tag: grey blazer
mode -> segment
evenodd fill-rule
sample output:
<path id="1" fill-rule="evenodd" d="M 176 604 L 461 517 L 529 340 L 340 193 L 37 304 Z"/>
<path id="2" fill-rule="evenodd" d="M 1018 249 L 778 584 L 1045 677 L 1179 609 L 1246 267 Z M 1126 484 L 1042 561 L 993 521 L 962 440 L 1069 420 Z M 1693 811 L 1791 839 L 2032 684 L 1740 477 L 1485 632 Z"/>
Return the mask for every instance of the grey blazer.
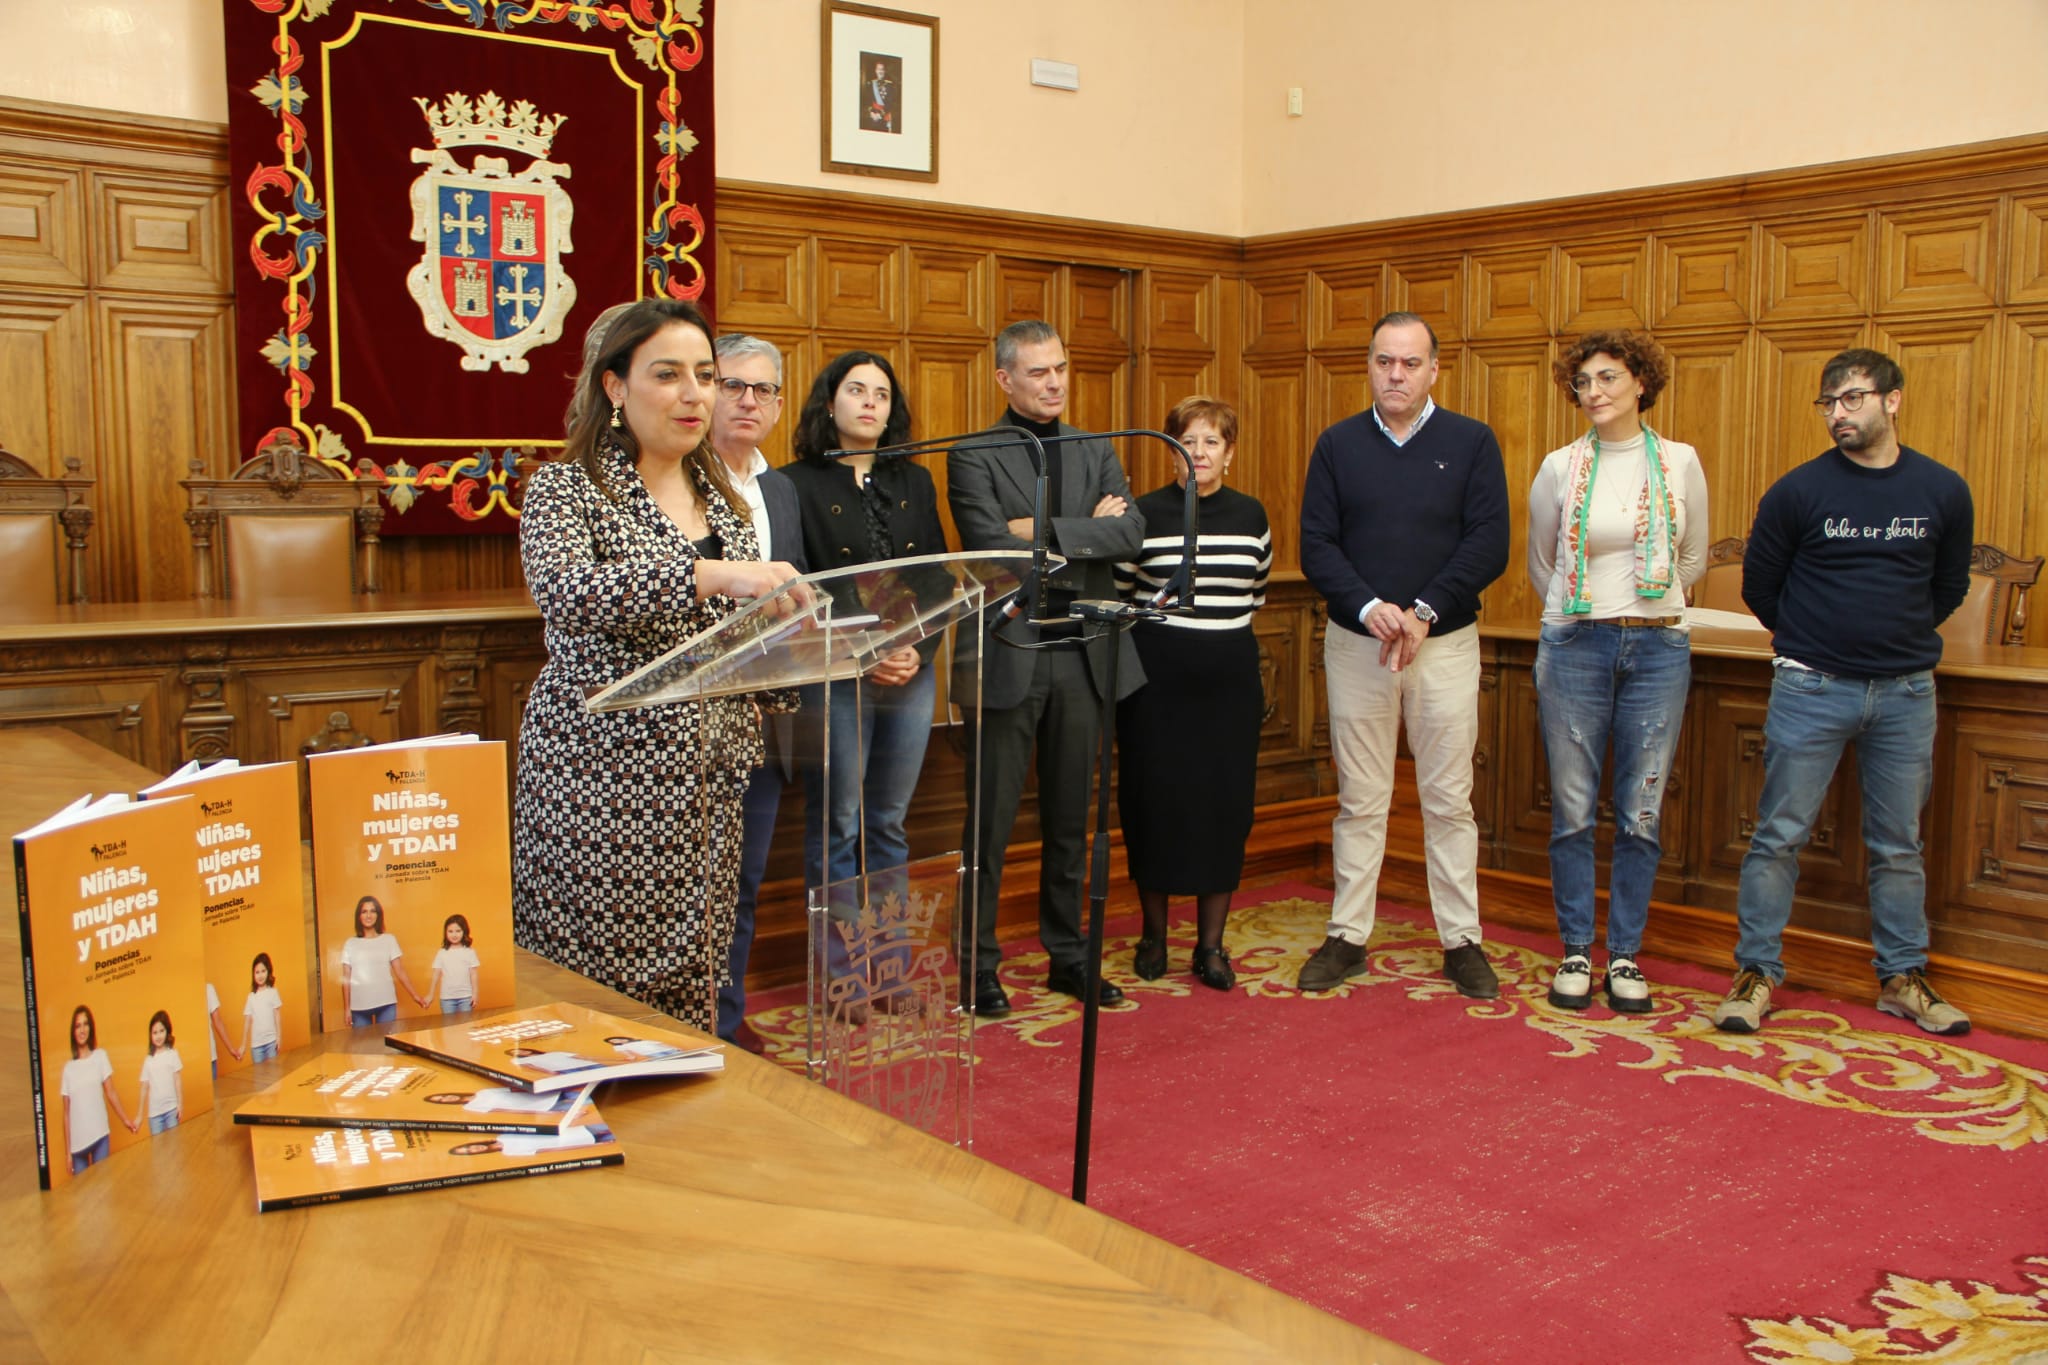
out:
<path id="1" fill-rule="evenodd" d="M 1064 459 L 1061 506 L 1049 510 L 1048 546 L 1069 562 L 1054 583 L 1085 598 L 1115 598 L 1114 564 L 1138 558 L 1145 526 L 1114 450 L 1106 439 L 1094 438 L 1049 448 L 1047 454 Z M 1008 520 L 1031 516 L 1035 476 L 1032 452 L 1022 444 L 996 448 L 956 447 L 947 455 L 947 495 L 963 550 L 1029 550 L 1032 542 L 1009 532 Z M 954 695 L 964 707 L 972 697 L 974 663 L 986 639 L 982 682 L 984 708 L 1002 709 L 1021 704 L 1028 690 L 1034 661 L 1031 653 L 987 639 L 987 621 L 980 620 L 957 627 L 953 675 Z M 1118 634 L 1117 695 L 1121 700 L 1144 683 L 1144 673 L 1128 631 Z M 1107 639 L 1097 641 L 1088 651 L 1090 675 L 1099 700 L 1108 666 Z M 1040 631 L 1021 616 L 1004 623 L 994 634 L 1017 643 L 1035 643 Z M 1114 518 L 1090 516 L 1098 500 L 1111 493 L 1126 500 L 1126 512 Z M 1017 431 L 1007 421 L 989 429 L 989 434 Z M 1060 423 L 1060 435 L 1079 435 L 1074 427 Z"/>

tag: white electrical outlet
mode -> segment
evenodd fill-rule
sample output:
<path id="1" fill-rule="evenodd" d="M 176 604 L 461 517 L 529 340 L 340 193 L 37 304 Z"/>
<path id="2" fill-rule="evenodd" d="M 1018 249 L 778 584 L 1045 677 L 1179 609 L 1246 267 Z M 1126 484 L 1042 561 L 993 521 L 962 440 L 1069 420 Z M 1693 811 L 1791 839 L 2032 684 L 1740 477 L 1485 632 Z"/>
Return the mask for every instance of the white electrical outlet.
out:
<path id="1" fill-rule="evenodd" d="M 1040 59 L 1031 59 L 1031 83 L 1037 86 L 1074 91 L 1079 90 L 1079 72 L 1076 64 Z"/>

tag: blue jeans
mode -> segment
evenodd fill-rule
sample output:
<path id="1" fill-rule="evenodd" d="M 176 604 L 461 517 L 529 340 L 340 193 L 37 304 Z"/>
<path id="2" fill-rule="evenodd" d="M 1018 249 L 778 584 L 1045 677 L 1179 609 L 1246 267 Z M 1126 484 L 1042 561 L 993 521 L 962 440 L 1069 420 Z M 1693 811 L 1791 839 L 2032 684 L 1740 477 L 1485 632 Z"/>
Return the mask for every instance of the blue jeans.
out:
<path id="1" fill-rule="evenodd" d="M 353 1027 L 363 1027 L 394 1022 L 396 1018 L 396 1002 L 371 1009 L 350 1009 Z"/>
<path id="2" fill-rule="evenodd" d="M 1554 901 L 1561 938 L 1569 946 L 1591 945 L 1595 934 L 1596 831 L 1603 762 L 1611 739 L 1614 754 L 1613 799 L 1616 826 L 1611 866 L 1607 945 L 1610 956 L 1632 956 L 1639 950 L 1661 851 L 1659 831 L 1661 807 L 1677 747 L 1690 679 L 1690 640 L 1683 630 L 1585 621 L 1542 625 L 1534 674 L 1549 773 L 1553 818 L 1549 853 Z"/>
<path id="3" fill-rule="evenodd" d="M 935 669 L 926 663 L 908 683 L 890 688 L 862 679 L 857 688 L 852 680 L 832 683 L 830 750 L 831 785 L 829 855 L 825 836 L 822 774 L 813 766 L 806 773 L 806 874 L 809 885 L 840 884 L 864 872 L 903 867 L 910 860 L 905 820 L 921 771 L 933 720 Z M 816 703 L 817 689 L 806 689 L 806 708 Z"/>
<path id="4" fill-rule="evenodd" d="M 169 1131 L 177 1126 L 179 1121 L 179 1113 L 175 1109 L 162 1114 L 150 1116 L 148 1120 L 149 1130 L 152 1136 Z"/>
<path id="5" fill-rule="evenodd" d="M 449 1014 L 464 1013 L 471 1010 L 473 1002 L 472 998 L 464 997 L 455 998 L 443 997 L 440 1003 L 441 1013 L 445 1015 Z"/>
<path id="6" fill-rule="evenodd" d="M 261 1062 L 274 1059 L 277 1055 L 278 1045 L 275 1041 L 270 1043 L 254 1044 L 251 1049 L 250 1058 L 252 1062 Z"/>
<path id="7" fill-rule="evenodd" d="M 1741 868 L 1736 965 L 1782 982 L 1781 939 L 1792 908 L 1799 858 L 1846 744 L 1855 743 L 1860 778 L 1874 964 L 1879 980 L 1926 968 L 1928 940 L 1919 816 L 1930 795 L 1936 722 L 1935 682 L 1931 671 L 1871 680 L 1840 678 L 1810 669 L 1776 668 L 1765 726 L 1764 779 L 1755 832 Z"/>
<path id="8" fill-rule="evenodd" d="M 887 894 L 886 873 L 895 868 L 899 890 L 907 891 L 908 840 L 905 823 L 932 730 L 936 672 L 928 662 L 902 686 L 880 686 L 867 679 L 832 682 L 829 748 L 831 797 L 829 841 L 824 830 L 823 774 L 814 766 L 806 770 L 806 876 L 809 887 L 828 885 L 838 889 L 829 907 L 835 919 L 850 924 L 858 912 L 861 893 L 877 901 Z M 852 970 L 843 933 L 827 934 L 828 973 L 837 976 Z M 807 689 L 805 706 L 818 705 L 817 689 Z M 846 891 L 853 890 L 855 903 L 848 903 Z"/>
<path id="9" fill-rule="evenodd" d="M 71 1173 L 76 1176 L 98 1161 L 105 1160 L 110 1153 L 110 1136 L 104 1136 L 84 1149 L 70 1153 Z"/>
<path id="10" fill-rule="evenodd" d="M 773 836 L 784 782 L 779 756 L 771 752 L 763 766 L 754 770 L 743 798 L 743 838 L 732 941 L 728 951 L 727 978 L 717 989 L 716 1032 L 721 1039 L 731 1041 L 744 1017 L 744 977 L 755 933 L 757 900 Z"/>

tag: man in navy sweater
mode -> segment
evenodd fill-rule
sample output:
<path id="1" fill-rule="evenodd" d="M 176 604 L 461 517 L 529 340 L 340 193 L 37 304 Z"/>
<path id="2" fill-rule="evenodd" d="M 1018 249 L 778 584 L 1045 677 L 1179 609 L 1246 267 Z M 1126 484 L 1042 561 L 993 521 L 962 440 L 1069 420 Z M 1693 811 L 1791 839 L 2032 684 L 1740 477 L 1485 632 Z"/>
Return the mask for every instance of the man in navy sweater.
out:
<path id="1" fill-rule="evenodd" d="M 1904 379 L 1895 360 L 1877 351 L 1852 348 L 1828 362 L 1816 405 L 1837 446 L 1778 479 L 1760 502 L 1744 555 L 1743 598 L 1774 637 L 1774 677 L 1765 726 L 1764 782 L 1755 829 L 1740 875 L 1736 977 L 1713 1019 L 1724 1032 L 1756 1032 L 1785 973 L 1780 954 L 1804 847 L 1845 745 L 1855 744 L 1861 784 L 1878 1007 L 1940 1035 L 1966 1034 L 1970 1021 L 1926 982 L 1928 941 L 1918 816 L 1930 793 L 1936 716 L 1934 669 L 1943 649 L 1936 628 L 1967 594 L 1974 511 L 1968 486 L 1956 472 L 1899 443 L 1896 426 Z"/>
<path id="2" fill-rule="evenodd" d="M 1506 569 L 1511 532 L 1504 466 L 1497 440 L 1488 425 L 1435 406 L 1429 394 L 1438 373 L 1436 337 L 1424 318 L 1397 311 L 1376 323 L 1368 361 L 1374 406 L 1325 430 L 1311 455 L 1301 513 L 1301 563 L 1307 579 L 1325 598 L 1331 615 L 1324 648 L 1331 741 L 1339 777 L 1339 812 L 1333 824 L 1334 899 L 1324 942 L 1306 962 L 1297 983 L 1303 991 L 1328 989 L 1367 970 L 1365 946 L 1373 924 L 1400 726 L 1406 724 L 1422 809 L 1430 901 L 1445 955 L 1443 973 L 1466 997 L 1495 998 L 1500 987 L 1483 950 L 1477 900 L 1478 831 L 1470 806 L 1481 672 L 1476 618 L 1482 591 Z"/>

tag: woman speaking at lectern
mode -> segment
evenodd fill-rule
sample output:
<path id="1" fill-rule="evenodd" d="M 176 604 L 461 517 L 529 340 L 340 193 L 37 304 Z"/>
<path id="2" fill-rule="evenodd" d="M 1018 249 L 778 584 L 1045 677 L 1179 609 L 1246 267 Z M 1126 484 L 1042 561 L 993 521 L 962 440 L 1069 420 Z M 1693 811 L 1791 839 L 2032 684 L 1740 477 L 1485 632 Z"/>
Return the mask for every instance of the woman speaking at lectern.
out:
<path id="1" fill-rule="evenodd" d="M 797 575 L 789 563 L 759 563 L 754 531 L 707 440 L 717 376 L 710 325 L 689 303 L 651 298 L 632 304 L 611 321 L 578 383 L 562 458 L 537 468 L 527 482 L 521 517 L 521 556 L 527 585 L 543 619 L 548 661 L 531 688 L 522 723 L 514 811 L 514 924 L 518 944 L 703 1030 L 713 1031 L 714 989 L 728 954 L 739 858 L 742 793 L 762 750 L 755 701 L 776 710 L 794 703 L 786 694 L 715 698 L 594 715 L 585 706 L 586 694 L 623 677 Z"/>

